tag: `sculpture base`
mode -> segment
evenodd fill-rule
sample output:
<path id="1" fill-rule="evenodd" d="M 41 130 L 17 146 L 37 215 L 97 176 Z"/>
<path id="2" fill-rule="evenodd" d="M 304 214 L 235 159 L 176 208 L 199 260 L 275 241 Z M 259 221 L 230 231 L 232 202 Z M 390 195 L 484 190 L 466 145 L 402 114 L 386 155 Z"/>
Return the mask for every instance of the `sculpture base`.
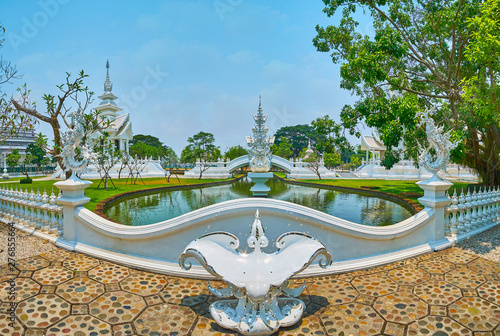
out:
<path id="1" fill-rule="evenodd" d="M 2 175 L 2 179 L 5 180 L 9 180 L 9 175 L 5 173 L 5 174 Z"/>
<path id="2" fill-rule="evenodd" d="M 234 330 L 244 335 L 259 336 L 265 336 L 272 335 L 281 327 L 291 326 L 300 320 L 305 309 L 305 305 L 301 300 L 293 298 L 277 298 L 277 305 L 265 304 L 270 302 L 264 302 L 259 305 L 273 308 L 267 312 L 265 308 L 257 310 L 249 310 L 236 299 L 230 300 L 223 300 L 215 302 L 210 306 L 210 312 L 217 324 L 224 328 Z"/>
<path id="3" fill-rule="evenodd" d="M 267 197 L 270 190 L 270 188 L 264 184 L 269 180 L 269 179 L 273 177 L 273 173 L 261 173 L 251 172 L 253 173 L 248 173 L 247 177 L 250 177 L 255 184 L 250 190 L 251 191 L 252 191 L 254 197 Z"/>

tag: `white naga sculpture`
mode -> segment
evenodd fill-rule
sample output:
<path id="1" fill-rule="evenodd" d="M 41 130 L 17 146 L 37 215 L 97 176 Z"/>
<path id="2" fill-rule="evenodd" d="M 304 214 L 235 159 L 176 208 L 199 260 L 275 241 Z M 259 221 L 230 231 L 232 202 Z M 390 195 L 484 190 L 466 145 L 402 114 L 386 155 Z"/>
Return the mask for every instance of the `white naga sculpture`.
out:
<path id="1" fill-rule="evenodd" d="M 419 144 L 420 153 L 419 158 L 419 164 L 427 170 L 437 176 L 437 172 L 441 170 L 446 171 L 447 164 L 449 163 L 450 151 L 456 147 L 458 143 L 452 143 L 450 140 L 450 131 L 443 133 L 444 127 L 438 127 L 430 116 L 431 112 L 436 110 L 436 106 L 427 111 L 417 113 L 417 117 L 421 117 L 420 125 L 425 125 L 427 138 L 430 145 L 425 149 Z M 429 150 L 434 147 L 435 153 L 435 159 Z"/>
<path id="2" fill-rule="evenodd" d="M 85 129 L 84 114 L 80 107 L 77 111 L 70 114 L 71 120 L 70 128 L 62 135 L 63 148 L 60 155 L 62 158 L 62 162 L 65 167 L 65 172 L 72 170 L 72 179 L 74 179 L 78 173 L 83 173 L 86 169 L 89 162 L 92 156 L 92 152 L 85 144 L 81 144 L 84 137 L 87 135 Z M 78 156 L 81 160 L 77 160 L 77 148 L 80 148 L 80 152 Z"/>
<path id="3" fill-rule="evenodd" d="M 239 242 L 238 237 L 226 232 L 214 232 L 198 238 L 189 244 L 179 258 L 179 265 L 188 271 L 191 267 L 191 263 L 186 264 L 186 259 L 190 257 L 195 259 L 212 275 L 227 284 L 226 288 L 214 288 L 208 283 L 209 290 L 218 297 L 224 299 L 211 304 L 210 311 L 213 318 L 220 326 L 237 331 L 244 335 L 271 335 L 281 327 L 293 325 L 300 319 L 306 305 L 296 297 L 305 289 L 305 284 L 297 288 L 289 288 L 289 279 L 304 270 L 320 255 L 319 266 L 326 267 L 332 263 L 332 257 L 321 242 L 303 233 L 289 232 L 282 235 L 276 241 L 277 252 L 269 254 L 262 251 L 269 243 L 265 235 L 257 210 L 247 243 L 248 247 L 255 251 L 248 253 L 238 252 Z M 285 297 L 277 297 L 283 293 Z"/>
<path id="4" fill-rule="evenodd" d="M 255 125 L 252 130 L 254 137 L 247 136 L 246 139 L 247 143 L 250 148 L 249 153 L 249 166 L 252 172 L 264 173 L 269 171 L 271 167 L 271 163 L 272 155 L 270 147 L 274 142 L 274 137 L 265 137 L 269 129 L 264 125 L 268 115 L 263 115 L 263 111 L 261 107 L 261 102 L 259 96 L 259 106 L 257 115 L 254 115 Z"/>

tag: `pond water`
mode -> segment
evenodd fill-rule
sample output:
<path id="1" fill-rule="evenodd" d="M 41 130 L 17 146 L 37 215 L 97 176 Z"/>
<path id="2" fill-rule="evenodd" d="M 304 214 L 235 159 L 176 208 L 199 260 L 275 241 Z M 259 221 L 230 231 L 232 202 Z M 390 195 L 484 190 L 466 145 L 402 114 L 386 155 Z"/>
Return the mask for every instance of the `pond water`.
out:
<path id="1" fill-rule="evenodd" d="M 188 189 L 171 190 L 126 198 L 118 201 L 104 211 L 107 217 L 119 223 L 138 226 L 151 224 L 173 218 L 200 208 L 224 201 L 238 198 L 253 197 L 249 189 L 254 183 L 247 179 L 242 179 L 231 184 L 206 187 L 196 187 Z M 411 213 L 407 209 L 396 203 L 385 199 L 357 193 L 350 193 L 317 187 L 310 187 L 288 184 L 275 177 L 266 183 L 270 188 L 269 197 L 275 199 L 291 202 L 306 206 L 358 224 L 374 226 L 381 226 L 394 224 L 410 217 Z"/>

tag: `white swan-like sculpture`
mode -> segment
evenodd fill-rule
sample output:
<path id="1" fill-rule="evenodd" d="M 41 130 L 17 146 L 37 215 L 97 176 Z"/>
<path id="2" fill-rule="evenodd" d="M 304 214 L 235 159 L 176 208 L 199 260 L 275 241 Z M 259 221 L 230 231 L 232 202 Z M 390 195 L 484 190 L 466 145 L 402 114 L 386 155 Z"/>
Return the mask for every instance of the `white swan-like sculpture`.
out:
<path id="1" fill-rule="evenodd" d="M 222 289 L 214 288 L 208 283 L 209 290 L 218 297 L 225 298 L 210 305 L 211 315 L 220 326 L 237 331 L 244 335 L 271 335 L 281 327 L 293 325 L 300 319 L 306 305 L 296 297 L 305 289 L 305 284 L 293 289 L 289 287 L 289 279 L 304 270 L 320 255 L 319 266 L 326 267 L 332 263 L 332 257 L 319 241 L 303 233 L 289 232 L 280 236 L 276 242 L 277 251 L 270 254 L 261 251 L 270 243 L 266 237 L 260 219 L 258 209 L 246 245 L 255 251 L 248 253 L 238 252 L 239 242 L 238 237 L 226 232 L 214 232 L 201 237 L 191 242 L 180 256 L 179 263 L 182 268 L 187 270 L 191 269 L 191 263 L 186 263 L 186 259 L 191 257 L 197 260 L 207 271 L 218 279 L 226 282 L 227 287 Z M 282 293 L 286 297 L 277 297 Z"/>
<path id="2" fill-rule="evenodd" d="M 425 149 L 419 144 L 420 155 L 419 156 L 419 164 L 427 170 L 437 176 L 437 172 L 441 170 L 447 172 L 446 168 L 449 162 L 450 155 L 450 151 L 455 148 L 458 144 L 457 142 L 453 143 L 450 140 L 450 131 L 443 133 L 444 127 L 438 127 L 430 116 L 430 112 L 435 111 L 437 107 L 434 107 L 429 110 L 417 113 L 417 117 L 421 118 L 419 125 L 421 126 L 425 124 L 426 134 L 430 145 Z M 435 153 L 435 159 L 429 150 L 434 147 Z"/>

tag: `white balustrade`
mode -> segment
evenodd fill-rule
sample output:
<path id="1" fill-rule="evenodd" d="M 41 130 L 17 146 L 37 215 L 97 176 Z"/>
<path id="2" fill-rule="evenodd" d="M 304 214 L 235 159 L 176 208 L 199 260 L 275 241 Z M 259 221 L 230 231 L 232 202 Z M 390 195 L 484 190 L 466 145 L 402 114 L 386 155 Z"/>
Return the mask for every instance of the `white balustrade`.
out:
<path id="1" fill-rule="evenodd" d="M 62 220 L 62 206 L 57 205 L 57 199 L 61 196 L 61 192 L 57 198 L 52 190 L 50 198 L 45 190 L 41 194 L 39 188 L 35 193 L 33 189 L 29 192 L 27 188 L 23 192 L 22 188 L 17 189 L 7 186 L 0 186 L 0 219 L 9 222 L 14 222 L 30 228 L 58 235 L 62 234 L 63 225 Z"/>
<path id="2" fill-rule="evenodd" d="M 449 232 L 447 229 L 447 235 L 455 236 L 468 233 L 470 231 L 494 224 L 500 224 L 500 188 L 488 187 L 484 188 L 475 188 L 472 190 L 462 190 L 458 197 L 456 189 L 452 197 L 448 196 L 451 203 L 449 207 L 447 207 L 445 215 L 445 223 L 449 223 Z"/>

